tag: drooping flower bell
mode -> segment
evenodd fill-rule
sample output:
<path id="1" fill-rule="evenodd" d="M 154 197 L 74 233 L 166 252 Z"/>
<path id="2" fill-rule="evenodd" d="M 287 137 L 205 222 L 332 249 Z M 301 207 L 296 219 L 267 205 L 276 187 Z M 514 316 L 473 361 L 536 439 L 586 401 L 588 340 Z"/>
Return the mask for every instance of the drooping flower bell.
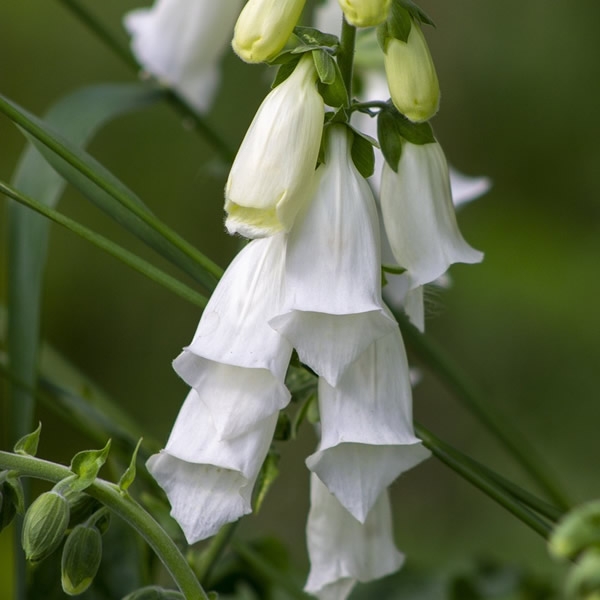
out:
<path id="1" fill-rule="evenodd" d="M 288 238 L 285 271 L 285 300 L 281 314 L 270 320 L 270 324 L 295 347 L 301 360 L 332 385 L 336 385 L 344 370 L 375 340 L 393 329 L 396 323 L 384 311 L 381 296 L 379 238 L 375 203 L 369 186 L 353 164 L 350 154 L 350 133 L 344 125 L 329 126 L 326 142 L 325 162 L 317 169 L 314 196 L 298 219 Z"/>
<path id="2" fill-rule="evenodd" d="M 268 61 L 282 50 L 298 21 L 304 7 L 305 0 L 248 0 L 241 13 L 236 24 L 232 44 L 233 49 L 240 58 L 246 62 L 253 63 Z M 220 6 L 224 2 L 216 2 Z"/>
<path id="3" fill-rule="evenodd" d="M 450 265 L 458 262 L 472 264 L 482 261 L 483 254 L 469 246 L 459 231 L 453 205 L 447 162 L 440 146 L 436 141 L 430 143 L 416 144 L 403 140 L 402 150 L 396 173 L 387 162 L 383 168 L 381 187 L 381 206 L 384 225 L 393 254 L 398 264 L 405 268 L 410 278 L 410 289 L 432 282 L 446 272 Z"/>
<path id="4" fill-rule="evenodd" d="M 227 48 L 236 18 L 240 12 L 241 0 L 228 0 L 222 3 L 211 0 L 156 0 L 153 7 L 134 10 L 125 15 L 124 24 L 131 36 L 131 48 L 134 55 L 145 70 L 176 90 L 196 109 L 203 112 L 210 107 L 219 82 L 219 60 Z"/>
<path id="5" fill-rule="evenodd" d="M 309 52 L 299 62 L 294 71 L 288 78 L 269 93 L 259 108 L 243 140 L 231 169 L 225 190 L 226 227 L 231 234 L 237 233 L 250 238 L 269 236 L 281 231 L 289 231 L 299 210 L 309 197 L 312 190 L 311 184 L 316 167 L 323 126 L 324 104 L 316 86 L 317 76 L 312 57 Z"/>
<path id="6" fill-rule="evenodd" d="M 363 523 L 356 520 L 327 489 L 316 476 L 311 475 L 311 506 L 308 518 L 306 531 L 307 543 L 311 567 L 305 590 L 321 600 L 346 600 L 356 582 L 367 582 L 392 573 L 400 568 L 404 561 L 404 556 L 396 549 L 393 539 L 393 531 L 390 504 L 387 490 L 383 491 Z"/>
<path id="7" fill-rule="evenodd" d="M 386 20 L 390 8 L 391 0 L 339 0 L 339 3 L 344 13 L 346 20 L 351 24 L 357 27 L 366 27 L 378 25 Z"/>

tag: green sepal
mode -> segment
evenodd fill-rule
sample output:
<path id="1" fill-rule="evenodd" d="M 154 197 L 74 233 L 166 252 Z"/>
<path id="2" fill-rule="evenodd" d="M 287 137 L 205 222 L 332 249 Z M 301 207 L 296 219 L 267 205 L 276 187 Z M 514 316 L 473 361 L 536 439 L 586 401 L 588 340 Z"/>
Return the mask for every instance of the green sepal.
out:
<path id="1" fill-rule="evenodd" d="M 31 433 L 27 434 L 17 441 L 14 447 L 14 453 L 25 456 L 35 456 L 37 452 L 42 425 L 40 421 L 39 423 L 37 429 Z"/>
<path id="2" fill-rule="evenodd" d="M 435 27 L 435 24 L 428 14 L 418 6 L 411 0 L 397 0 L 409 13 L 413 19 L 421 23 L 424 23 Z"/>
<path id="3" fill-rule="evenodd" d="M 373 175 L 375 164 L 374 146 L 379 146 L 376 140 L 349 126 L 353 134 L 353 139 L 351 147 L 351 156 L 355 166 L 359 172 L 365 179 Z"/>
<path id="4" fill-rule="evenodd" d="M 95 450 L 81 451 L 74 456 L 71 462 L 70 470 L 78 477 L 72 481 L 70 487 L 71 491 L 81 491 L 93 483 L 100 469 L 105 463 L 109 453 L 111 444 L 111 440 L 108 441 L 104 448 L 100 450 Z"/>
<path id="5" fill-rule="evenodd" d="M 419 145 L 430 143 L 434 143 L 436 141 L 430 124 L 426 122 L 422 123 L 413 123 L 391 107 L 388 109 L 381 110 L 378 116 L 378 137 L 382 152 L 385 159 L 389 166 L 396 172 L 398 168 L 404 141 Z"/>
<path id="6" fill-rule="evenodd" d="M 102 539 L 99 530 L 94 526 L 80 525 L 76 526 L 68 536 L 63 549 L 61 563 L 61 582 L 64 593 L 72 596 L 81 594 L 88 589 L 97 573 L 102 557 Z"/>
<path id="7" fill-rule="evenodd" d="M 548 548 L 551 554 L 559 558 L 573 558 L 588 548 L 595 548 L 600 550 L 600 500 L 595 500 L 576 507 L 560 520 L 553 531 L 549 539 Z"/>
<path id="8" fill-rule="evenodd" d="M 336 77 L 335 60 L 326 52 L 321 49 L 314 49 L 312 52 L 312 57 L 320 82 L 326 85 L 332 85 L 335 81 Z"/>
<path id="9" fill-rule="evenodd" d="M 339 107 L 345 107 L 349 105 L 349 99 L 346 87 L 344 83 L 342 75 L 337 62 L 329 57 L 335 71 L 335 76 L 331 84 L 326 84 L 320 81 L 317 82 L 318 89 L 326 105 L 336 108 Z"/>
<path id="10" fill-rule="evenodd" d="M 178 591 L 165 589 L 158 586 L 149 586 L 133 591 L 121 600 L 185 600 L 185 596 Z"/>
<path id="11" fill-rule="evenodd" d="M 257 481 L 253 504 L 253 509 L 254 513 L 258 513 L 270 488 L 279 475 L 279 469 L 278 467 L 280 456 L 278 452 L 271 448 L 261 468 Z"/>
<path id="12" fill-rule="evenodd" d="M 126 492 L 135 479 L 136 473 L 136 467 L 137 455 L 142 442 L 143 438 L 140 438 L 137 443 L 132 455 L 129 465 L 119 480 L 118 485 L 122 493 L 126 493 Z"/>
<path id="13" fill-rule="evenodd" d="M 291 60 L 287 61 L 280 66 L 271 85 L 271 89 L 273 89 L 282 83 L 292 74 L 296 67 L 301 57 L 296 57 Z"/>

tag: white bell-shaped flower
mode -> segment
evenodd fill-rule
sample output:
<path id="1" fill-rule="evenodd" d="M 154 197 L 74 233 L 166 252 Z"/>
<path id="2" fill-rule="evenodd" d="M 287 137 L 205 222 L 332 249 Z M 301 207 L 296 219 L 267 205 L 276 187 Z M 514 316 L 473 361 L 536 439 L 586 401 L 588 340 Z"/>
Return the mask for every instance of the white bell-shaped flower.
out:
<path id="1" fill-rule="evenodd" d="M 367 27 L 379 25 L 386 20 L 391 4 L 391 0 L 339 0 L 339 3 L 344 13 L 346 20 L 351 24 L 357 27 Z"/>
<path id="2" fill-rule="evenodd" d="M 305 460 L 307 465 L 355 518 L 363 523 L 382 491 L 400 475 L 418 464 L 431 454 L 414 434 L 412 419 L 412 398 L 409 371 L 403 343 L 399 331 L 396 327 L 392 332 L 376 341 L 348 368 L 334 388 L 323 379 L 319 379 L 319 406 L 321 422 L 321 440 L 316 452 Z"/>
<path id="3" fill-rule="evenodd" d="M 306 529 L 307 543 L 311 567 L 305 590 L 321 600 L 345 600 L 349 595 L 356 582 L 367 582 L 390 574 L 401 568 L 405 557 L 396 548 L 393 539 L 393 531 L 390 504 L 387 490 L 383 490 L 363 524 L 357 521 L 326 488 L 315 475 L 311 475 L 311 505 Z"/>
<path id="4" fill-rule="evenodd" d="M 459 262 L 472 264 L 482 261 L 483 254 L 469 246 L 459 231 L 453 206 L 448 168 L 443 151 L 437 142 L 420 145 L 404 142 L 397 172 L 393 171 L 386 162 L 383 168 L 380 199 L 384 225 L 393 254 L 398 264 L 407 269 L 412 288 L 432 282 L 446 272 L 451 264 Z"/>
<path id="5" fill-rule="evenodd" d="M 241 0 L 228 0 L 222 3 L 211 0 L 156 0 L 153 7 L 134 10 L 125 15 L 124 24 L 131 36 L 131 49 L 141 66 L 149 73 L 176 90 L 196 109 L 203 112 L 210 107 L 219 82 L 219 60 L 227 48 L 241 5 Z"/>
<path id="6" fill-rule="evenodd" d="M 263 62 L 275 57 L 276 54 L 282 50 L 297 24 L 305 4 L 305 0 L 248 0 L 241 13 L 236 24 L 232 44 L 233 49 L 242 60 L 251 63 Z M 216 2 L 220 5 L 224 2 Z"/>
<path id="7" fill-rule="evenodd" d="M 230 264 L 205 309 L 192 342 L 174 361 L 173 366 L 186 383 L 195 389 L 210 411 L 218 436 L 222 438 L 235 437 L 287 405 L 291 396 L 284 384 L 285 376 L 292 350 L 290 343 L 268 325 L 268 320 L 280 312 L 283 298 L 283 272 L 285 256 L 285 239 L 282 235 L 250 242 Z"/>
<path id="8" fill-rule="evenodd" d="M 315 171 L 323 128 L 324 104 L 316 86 L 316 72 L 312 58 L 309 53 L 302 58 L 292 74 L 288 78 L 269 93 L 259 108 L 242 143 L 232 166 L 225 190 L 226 227 L 231 234 L 237 233 L 250 238 L 269 236 L 281 231 L 289 231 L 299 210 L 310 196 L 312 189 L 311 183 Z"/>
<path id="9" fill-rule="evenodd" d="M 231 440 L 220 440 L 209 413 L 195 391 L 191 390 L 182 407 L 164 450 L 150 457 L 147 463 L 148 470 L 166 493 L 172 508 L 171 514 L 182 528 L 187 540 L 191 544 L 216 534 L 222 525 L 234 521 L 251 512 L 251 495 L 256 480 L 271 443 L 277 421 L 277 413 L 262 421 L 242 435 Z"/>
<path id="10" fill-rule="evenodd" d="M 334 386 L 346 368 L 376 339 L 391 331 L 396 323 L 384 311 L 381 296 L 380 254 L 376 207 L 370 188 L 355 167 L 350 156 L 349 139 L 350 134 L 345 126 L 333 125 L 330 130 L 326 143 L 325 163 L 318 168 L 315 195 L 306 210 L 298 219 L 288 238 L 285 272 L 285 302 L 282 314 L 270 320 L 270 325 L 288 339 L 296 349 L 301 360 Z"/>

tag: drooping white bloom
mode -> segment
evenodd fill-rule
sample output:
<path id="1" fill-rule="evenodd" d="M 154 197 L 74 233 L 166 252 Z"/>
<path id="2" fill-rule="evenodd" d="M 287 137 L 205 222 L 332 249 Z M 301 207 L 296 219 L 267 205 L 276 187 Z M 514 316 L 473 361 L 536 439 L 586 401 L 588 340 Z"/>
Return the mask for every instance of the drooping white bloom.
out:
<path id="1" fill-rule="evenodd" d="M 244 248 L 229 266 L 212 296 L 203 314 L 192 342 L 173 363 L 175 370 L 198 394 L 209 410 L 218 436 L 222 438 L 235 437 L 287 405 L 291 394 L 283 384 L 292 349 L 290 343 L 267 324 L 268 320 L 281 310 L 283 285 L 282 280 L 285 255 L 285 240 L 283 234 L 265 239 L 253 241 Z"/>
<path id="2" fill-rule="evenodd" d="M 351 24 L 357 27 L 366 27 L 379 25 L 386 20 L 390 8 L 391 0 L 339 0 L 339 3 L 344 13 L 346 20 Z"/>
<path id="3" fill-rule="evenodd" d="M 420 27 L 417 23 L 413 21 L 407 42 L 391 37 L 385 46 L 384 64 L 389 88 L 392 100 L 397 109 L 409 119 L 414 122 L 426 121 L 435 115 L 439 107 L 440 94 L 438 78 L 428 46 Z"/>
<path id="4" fill-rule="evenodd" d="M 321 440 L 316 452 L 305 460 L 307 465 L 355 518 L 363 523 L 383 490 L 401 474 L 415 466 L 430 455 L 414 434 L 412 422 L 412 398 L 408 365 L 403 343 L 399 331 L 396 327 L 392 332 L 374 342 L 344 373 L 334 388 L 323 379 L 319 379 L 319 405 L 321 421 Z"/>
<path id="5" fill-rule="evenodd" d="M 171 514 L 182 528 L 187 540 L 191 544 L 216 534 L 221 526 L 251 512 L 251 500 L 252 490 L 271 443 L 277 420 L 277 412 L 238 437 L 227 440 L 220 440 L 206 406 L 192 389 L 184 402 L 164 450 L 148 459 L 147 466 L 149 471 L 166 493 L 172 508 Z"/>
<path id="6" fill-rule="evenodd" d="M 293 73 L 282 83 L 269 93 L 259 108 L 241 145 L 231 169 L 225 191 L 226 226 L 230 234 L 237 233 L 251 238 L 268 236 L 281 231 L 289 231 L 299 210 L 310 195 L 321 139 L 325 104 L 316 87 L 316 71 L 310 53 L 301 59 Z"/>
<path id="7" fill-rule="evenodd" d="M 420 145 L 404 142 L 397 174 L 386 163 L 383 168 L 380 199 L 384 225 L 393 254 L 398 264 L 407 269 L 411 282 L 410 289 L 432 282 L 445 273 L 451 264 L 458 262 L 473 264 L 482 261 L 483 254 L 469 246 L 463 238 L 458 228 L 452 200 L 448 167 L 442 150 L 437 142 Z"/>
<path id="8" fill-rule="evenodd" d="M 176 90 L 194 107 L 202 112 L 210 108 L 219 80 L 219 69 L 218 62 L 228 45 L 233 27 L 241 5 L 241 0 L 228 0 L 222 3 L 211 0 L 156 0 L 154 7 L 134 10 L 125 15 L 124 24 L 131 36 L 131 50 L 145 70 Z"/>
<path id="9" fill-rule="evenodd" d="M 245 61 L 251 63 L 256 63 L 269 60 L 282 50 L 298 21 L 304 7 L 305 0 L 248 0 L 241 13 L 236 24 L 232 46 L 237 55 Z M 221 5 L 223 1 L 215 3 Z"/>
<path id="10" fill-rule="evenodd" d="M 395 322 L 384 312 L 381 298 L 380 257 L 376 207 L 369 186 L 356 169 L 350 156 L 349 133 L 345 126 L 335 125 L 331 129 L 326 144 L 325 163 L 317 169 L 315 195 L 304 213 L 298 219 L 288 238 L 285 272 L 285 302 L 281 315 L 271 319 L 270 324 L 291 342 L 298 352 L 300 359 L 334 386 L 346 368 L 376 339 L 386 334 L 395 327 Z"/>
<path id="11" fill-rule="evenodd" d="M 346 600 L 356 582 L 367 582 L 392 573 L 400 568 L 404 561 L 404 557 L 395 547 L 392 534 L 393 530 L 389 498 L 387 491 L 383 491 L 364 522 L 360 523 L 347 511 L 319 480 L 316 476 L 311 475 L 311 506 L 308 518 L 306 534 L 311 568 L 305 590 L 321 600 Z"/>

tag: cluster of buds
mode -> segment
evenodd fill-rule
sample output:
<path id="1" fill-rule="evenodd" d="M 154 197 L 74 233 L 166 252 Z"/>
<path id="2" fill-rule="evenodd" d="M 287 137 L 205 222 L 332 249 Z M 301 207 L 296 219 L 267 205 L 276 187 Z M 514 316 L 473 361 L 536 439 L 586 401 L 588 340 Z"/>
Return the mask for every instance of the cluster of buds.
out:
<path id="1" fill-rule="evenodd" d="M 442 276 L 454 262 L 475 263 L 483 257 L 463 240 L 456 223 L 447 163 L 428 122 L 440 105 L 438 79 L 420 26 L 429 19 L 409 0 L 341 0 L 328 8 L 356 27 L 376 27 L 392 102 L 354 103 L 335 57 L 341 46 L 335 36 L 315 29 L 297 27 L 305 0 L 248 0 L 235 24 L 232 47 L 245 62 L 273 62 L 281 65 L 273 88 L 259 108 L 233 162 L 225 190 L 226 230 L 251 240 L 231 263 L 206 307 L 192 341 L 174 361 L 174 369 L 191 388 L 163 451 L 148 460 L 148 469 L 168 495 L 174 515 L 190 544 L 215 534 L 221 526 L 251 512 L 253 488 L 272 441 L 280 412 L 291 401 L 285 378 L 293 351 L 318 376 L 319 446 L 305 461 L 311 473 L 311 507 L 306 531 L 311 567 L 306 590 L 320 598 L 344 600 L 357 581 L 368 581 L 399 569 L 404 559 L 393 543 L 388 487 L 397 477 L 430 456 L 413 432 L 411 388 L 406 354 L 398 325 L 382 298 L 382 243 L 388 244 L 396 266 L 391 268 L 404 290 L 403 304 L 413 320 L 422 320 L 422 287 Z M 348 122 L 352 112 L 370 113 L 377 107 L 381 181 L 370 186 L 367 180 L 377 163 L 371 141 Z M 189 14 L 174 0 L 171 8 L 184 23 Z M 159 0 L 154 11 L 167 10 L 168 0 Z"/>

